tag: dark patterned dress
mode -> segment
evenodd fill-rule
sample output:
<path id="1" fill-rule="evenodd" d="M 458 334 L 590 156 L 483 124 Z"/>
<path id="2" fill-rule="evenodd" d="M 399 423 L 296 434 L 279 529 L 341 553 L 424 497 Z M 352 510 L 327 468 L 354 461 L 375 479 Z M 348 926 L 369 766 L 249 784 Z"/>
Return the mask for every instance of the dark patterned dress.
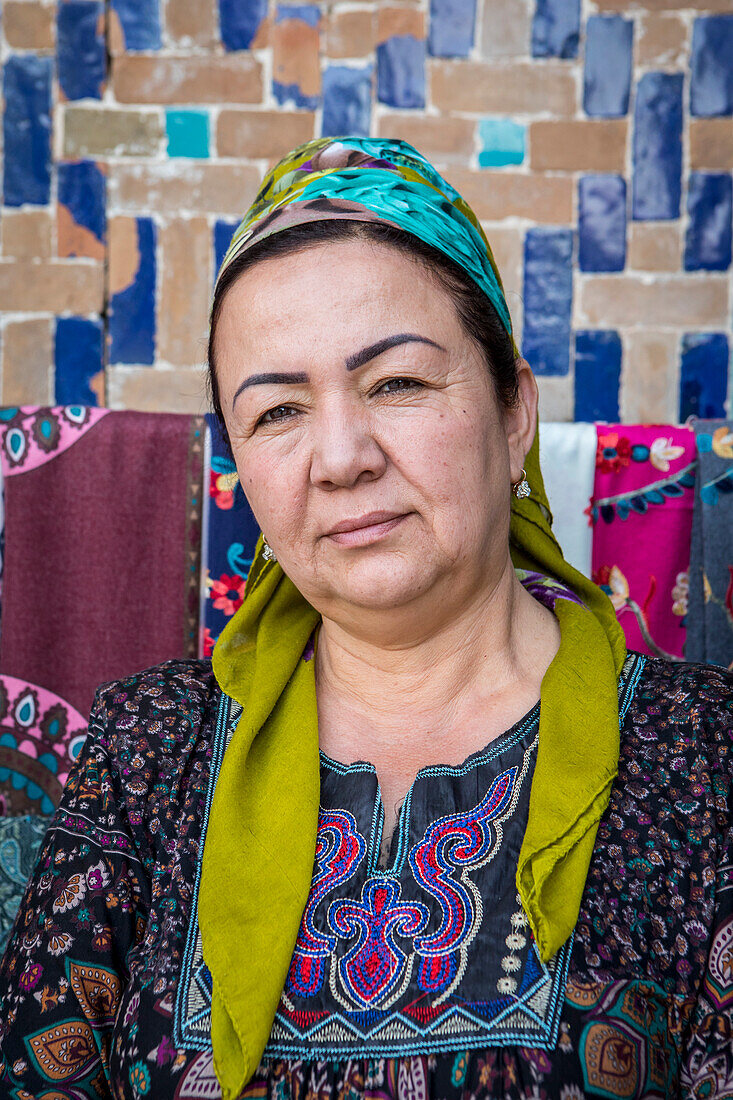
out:
<path id="1" fill-rule="evenodd" d="M 539 708 L 459 767 L 423 768 L 405 800 L 385 863 L 382 802 L 370 764 L 341 765 L 321 757 L 321 814 L 312 887 L 268 1048 L 245 1095 L 276 1100 L 433 1100 L 733 1097 L 733 846 L 730 817 L 733 732 L 731 677 L 721 669 L 677 664 L 631 655 L 620 682 L 621 754 L 619 775 L 602 821 L 575 931 L 548 965 L 541 963 L 513 883 L 536 755 Z M 205 1100 L 221 1095 L 212 1068 L 210 1029 L 211 978 L 202 958 L 197 916 L 198 883 L 206 820 L 223 751 L 239 716 L 239 706 L 219 691 L 207 661 L 174 661 L 98 690 L 87 740 L 46 837 L 0 969 L 0 1096 L 21 1100 L 140 1100 Z"/>

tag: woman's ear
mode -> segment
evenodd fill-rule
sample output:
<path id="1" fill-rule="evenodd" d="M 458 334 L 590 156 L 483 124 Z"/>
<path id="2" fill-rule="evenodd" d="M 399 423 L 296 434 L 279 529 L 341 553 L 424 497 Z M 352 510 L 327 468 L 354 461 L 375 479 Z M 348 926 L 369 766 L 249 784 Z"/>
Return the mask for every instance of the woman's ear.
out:
<path id="1" fill-rule="evenodd" d="M 520 480 L 525 458 L 531 448 L 536 432 L 538 409 L 538 389 L 534 374 L 525 359 L 520 357 L 516 359 L 517 379 L 517 403 L 504 413 L 509 451 L 511 478 L 513 484 Z"/>

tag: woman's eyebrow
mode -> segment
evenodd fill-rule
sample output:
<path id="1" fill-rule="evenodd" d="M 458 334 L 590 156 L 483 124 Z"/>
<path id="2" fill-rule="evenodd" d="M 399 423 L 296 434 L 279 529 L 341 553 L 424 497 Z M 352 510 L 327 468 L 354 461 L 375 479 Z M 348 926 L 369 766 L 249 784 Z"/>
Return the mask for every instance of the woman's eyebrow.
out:
<path id="1" fill-rule="evenodd" d="M 414 333 L 400 333 L 385 338 L 354 353 L 346 358 L 345 363 L 348 372 L 356 369 L 386 351 L 398 345 L 415 342 L 424 343 L 445 352 L 445 348 L 428 338 Z"/>
<path id="2" fill-rule="evenodd" d="M 262 384 L 302 384 L 308 382 L 308 376 L 303 372 L 288 373 L 282 372 L 268 372 L 253 375 L 244 380 L 240 385 L 234 395 L 232 402 L 232 410 L 239 395 L 247 388 L 253 385 Z"/>

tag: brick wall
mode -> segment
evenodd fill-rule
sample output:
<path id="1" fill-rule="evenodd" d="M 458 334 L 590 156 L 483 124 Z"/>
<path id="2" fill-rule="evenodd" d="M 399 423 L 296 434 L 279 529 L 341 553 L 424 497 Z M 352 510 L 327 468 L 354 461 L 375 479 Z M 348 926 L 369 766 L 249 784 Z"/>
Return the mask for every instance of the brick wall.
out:
<path id="1" fill-rule="evenodd" d="M 95 403 L 147 409 L 200 410 L 204 403 L 201 377 L 210 295 L 216 266 L 266 167 L 295 144 L 319 134 L 353 133 L 404 137 L 433 159 L 472 203 L 493 243 L 525 354 L 539 375 L 545 419 L 683 420 L 691 413 L 722 416 L 729 387 L 733 138 L 733 0 L 347 0 L 328 3 L 280 3 L 263 0 L 5 0 L 2 9 L 4 192 L 0 221 L 1 403 Z"/>

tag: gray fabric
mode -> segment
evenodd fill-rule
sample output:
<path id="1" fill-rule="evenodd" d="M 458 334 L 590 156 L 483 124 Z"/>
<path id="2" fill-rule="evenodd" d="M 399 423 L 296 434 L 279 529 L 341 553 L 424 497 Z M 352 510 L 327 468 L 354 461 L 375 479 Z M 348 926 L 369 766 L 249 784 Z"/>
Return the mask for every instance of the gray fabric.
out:
<path id="1" fill-rule="evenodd" d="M 689 602 L 685 656 L 689 661 L 702 661 L 727 667 L 733 666 L 733 420 L 698 420 L 693 423 L 696 436 L 698 459 L 692 530 Z"/>

